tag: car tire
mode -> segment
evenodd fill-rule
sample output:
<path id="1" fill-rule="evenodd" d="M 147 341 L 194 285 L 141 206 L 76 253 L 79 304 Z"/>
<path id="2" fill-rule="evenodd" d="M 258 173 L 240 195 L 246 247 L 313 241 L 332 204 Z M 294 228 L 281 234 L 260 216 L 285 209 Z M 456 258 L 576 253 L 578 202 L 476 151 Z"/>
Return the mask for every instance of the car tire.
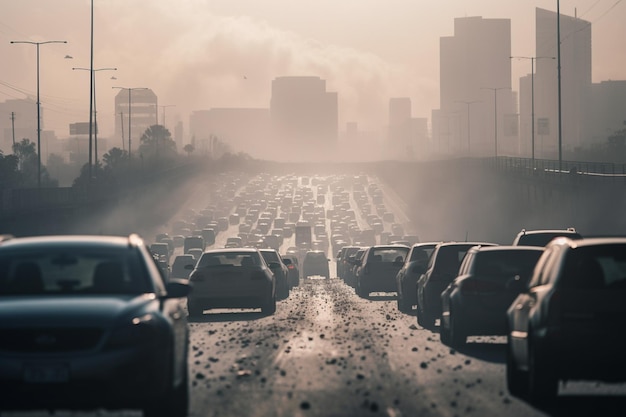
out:
<path id="1" fill-rule="evenodd" d="M 528 381 L 530 402 L 537 405 L 545 405 L 554 401 L 558 394 L 558 379 L 548 360 L 544 360 L 532 342 L 528 349 L 529 361 Z"/>
<path id="2" fill-rule="evenodd" d="M 440 333 L 440 340 L 444 345 L 448 346 L 452 346 L 450 340 L 449 326 L 445 326 L 443 316 L 440 319 L 440 325 L 439 329 Z"/>
<path id="3" fill-rule="evenodd" d="M 450 309 L 449 324 L 448 332 L 449 336 L 449 341 L 451 346 L 456 348 L 464 346 L 466 343 L 467 337 L 464 331 L 463 327 L 459 322 L 458 316 L 457 318 L 452 309 Z"/>
<path id="4" fill-rule="evenodd" d="M 405 313 L 410 313 L 412 310 L 412 305 L 408 303 L 405 297 L 399 295 L 400 293 L 401 292 L 397 292 L 397 306 L 399 311 Z"/>
<path id="5" fill-rule="evenodd" d="M 143 417 L 187 417 L 189 410 L 189 398 L 190 394 L 189 389 L 188 368 L 187 361 L 185 361 L 184 370 L 184 377 L 179 386 L 177 387 L 169 387 L 166 393 L 164 393 L 156 400 L 143 409 Z"/>
<path id="6" fill-rule="evenodd" d="M 262 314 L 267 315 L 273 315 L 276 311 L 276 299 L 275 297 L 271 297 L 261 308 Z"/>
<path id="7" fill-rule="evenodd" d="M 367 298 L 369 294 L 363 287 L 360 280 L 358 279 L 357 278 L 356 284 L 355 291 L 358 296 L 363 298 Z"/>
<path id="8" fill-rule="evenodd" d="M 529 387 L 528 372 L 519 370 L 515 361 L 512 351 L 510 335 L 507 338 L 506 361 L 506 381 L 508 390 L 511 395 L 522 399 L 528 397 Z"/>
<path id="9" fill-rule="evenodd" d="M 199 306 L 196 304 L 192 302 L 188 301 L 187 305 L 189 317 L 193 318 L 202 316 L 204 311 L 203 307 Z"/>

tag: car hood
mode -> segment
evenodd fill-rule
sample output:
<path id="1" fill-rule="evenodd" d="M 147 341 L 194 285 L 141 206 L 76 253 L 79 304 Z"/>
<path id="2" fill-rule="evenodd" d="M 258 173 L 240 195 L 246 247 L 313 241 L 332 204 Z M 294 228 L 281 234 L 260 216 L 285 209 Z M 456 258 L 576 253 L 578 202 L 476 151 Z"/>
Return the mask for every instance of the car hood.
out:
<path id="1" fill-rule="evenodd" d="M 158 300 L 154 294 L 142 294 L 142 295 L 76 296 L 35 296 L 5 297 L 0 299 L 0 327 L 45 326 L 89 326 L 108 327 L 118 320 L 126 317 L 131 318 L 138 314 L 142 314 L 158 308 Z"/>

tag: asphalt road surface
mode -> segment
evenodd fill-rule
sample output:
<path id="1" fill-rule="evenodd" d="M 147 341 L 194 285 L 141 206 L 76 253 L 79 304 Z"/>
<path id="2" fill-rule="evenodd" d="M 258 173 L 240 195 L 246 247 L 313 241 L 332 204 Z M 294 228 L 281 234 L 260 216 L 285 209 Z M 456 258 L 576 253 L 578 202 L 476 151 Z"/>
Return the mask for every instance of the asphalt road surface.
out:
<path id="1" fill-rule="evenodd" d="M 538 409 L 508 394 L 505 381 L 505 339 L 501 337 L 470 338 L 466 347 L 458 352 L 442 344 L 437 331 L 429 331 L 418 326 L 414 315 L 400 313 L 396 308 L 395 294 L 372 294 L 366 299 L 357 296 L 352 288 L 338 278 L 301 280 L 301 285 L 293 289 L 288 299 L 278 302 L 276 314 L 264 317 L 259 310 L 209 310 L 201 318 L 190 322 L 191 342 L 190 355 L 191 417 L 290 416 L 326 417 L 343 416 L 446 416 L 626 416 L 626 389 L 624 385 L 572 384 L 562 387 L 560 399 L 548 409 Z M 104 415 L 119 416 L 141 416 L 139 412 L 61 412 L 56 413 L 59 417 Z M 42 416 L 48 413 L 3 413 L 2 416 Z M 237 234 L 231 229 L 220 236 L 216 246 L 222 245 L 227 236 Z M 389 207 L 402 207 L 402 201 L 386 201 Z M 331 277 L 335 276 L 335 262 L 331 260 Z"/>

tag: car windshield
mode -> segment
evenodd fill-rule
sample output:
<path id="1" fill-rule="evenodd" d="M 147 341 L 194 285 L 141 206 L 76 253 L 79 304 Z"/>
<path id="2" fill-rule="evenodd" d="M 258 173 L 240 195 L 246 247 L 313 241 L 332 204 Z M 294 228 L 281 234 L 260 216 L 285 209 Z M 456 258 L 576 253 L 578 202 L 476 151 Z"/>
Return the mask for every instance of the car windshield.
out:
<path id="1" fill-rule="evenodd" d="M 626 289 L 626 245 L 602 245 L 587 247 L 583 247 L 570 251 L 565 262 L 563 277 L 559 280 L 564 288 L 581 289 L 590 289 L 617 288 Z"/>
<path id="2" fill-rule="evenodd" d="M 147 273 L 136 257 L 132 257 L 127 250 L 106 250 L 100 249 L 88 250 L 77 248 L 58 250 L 47 248 L 37 251 L 29 251 L 17 253 L 7 253 L 0 256 L 0 296 L 13 295 L 95 294 L 138 294 L 154 291 L 147 277 Z"/>

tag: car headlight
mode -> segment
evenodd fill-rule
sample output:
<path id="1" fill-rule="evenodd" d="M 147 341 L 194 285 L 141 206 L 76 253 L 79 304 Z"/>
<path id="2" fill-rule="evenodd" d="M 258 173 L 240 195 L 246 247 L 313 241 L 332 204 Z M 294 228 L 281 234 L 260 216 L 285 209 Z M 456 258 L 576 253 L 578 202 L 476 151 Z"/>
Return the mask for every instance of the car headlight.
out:
<path id="1" fill-rule="evenodd" d="M 135 345 L 150 344 L 157 342 L 161 333 L 159 324 L 157 318 L 152 314 L 147 314 L 135 317 L 115 328 L 111 333 L 107 346 L 110 348 L 126 347 Z"/>

